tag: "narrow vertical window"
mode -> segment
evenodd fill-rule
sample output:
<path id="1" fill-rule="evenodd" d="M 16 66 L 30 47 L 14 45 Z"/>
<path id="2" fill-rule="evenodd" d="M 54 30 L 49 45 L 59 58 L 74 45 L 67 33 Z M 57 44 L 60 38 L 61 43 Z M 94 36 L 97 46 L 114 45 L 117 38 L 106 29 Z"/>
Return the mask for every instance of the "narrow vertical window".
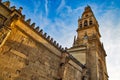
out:
<path id="1" fill-rule="evenodd" d="M 88 23 L 86 19 L 84 22 L 84 26 L 88 26 Z"/>
<path id="2" fill-rule="evenodd" d="M 94 24 L 93 23 L 92 19 L 90 17 L 89 24 L 90 25 Z"/>
<path id="3" fill-rule="evenodd" d="M 82 24 L 81 22 L 79 27 L 80 27 L 81 30 L 82 26 Z"/>
<path id="4" fill-rule="evenodd" d="M 91 21 L 90 19 L 89 24 L 92 25 L 92 20 Z"/>

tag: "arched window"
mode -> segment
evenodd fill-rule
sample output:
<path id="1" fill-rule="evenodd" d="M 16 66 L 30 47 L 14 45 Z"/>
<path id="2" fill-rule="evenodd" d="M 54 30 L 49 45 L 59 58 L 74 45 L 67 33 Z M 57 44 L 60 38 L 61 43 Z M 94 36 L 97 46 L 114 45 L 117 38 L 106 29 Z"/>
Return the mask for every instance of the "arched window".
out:
<path id="1" fill-rule="evenodd" d="M 90 17 L 89 24 L 90 25 L 94 24 L 93 23 L 92 19 Z"/>
<path id="2" fill-rule="evenodd" d="M 89 24 L 92 25 L 92 20 L 91 21 L 90 19 Z"/>
<path id="3" fill-rule="evenodd" d="M 88 26 L 88 23 L 86 19 L 84 22 L 84 26 Z"/>
<path id="4" fill-rule="evenodd" d="M 82 23 L 80 23 L 79 27 L 82 28 Z"/>

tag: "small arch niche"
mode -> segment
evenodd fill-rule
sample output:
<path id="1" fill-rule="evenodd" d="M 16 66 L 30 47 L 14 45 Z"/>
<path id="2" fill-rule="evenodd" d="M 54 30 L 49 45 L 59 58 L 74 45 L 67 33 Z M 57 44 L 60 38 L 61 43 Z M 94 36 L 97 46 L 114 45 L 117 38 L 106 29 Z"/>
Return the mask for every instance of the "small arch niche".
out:
<path id="1" fill-rule="evenodd" d="M 90 25 L 94 24 L 93 23 L 92 19 L 90 17 L 89 24 Z"/>
<path id="2" fill-rule="evenodd" d="M 79 27 L 82 28 L 82 23 L 81 21 Z"/>
<path id="3" fill-rule="evenodd" d="M 88 26 L 88 21 L 86 20 L 85 19 L 84 24 L 85 27 Z"/>

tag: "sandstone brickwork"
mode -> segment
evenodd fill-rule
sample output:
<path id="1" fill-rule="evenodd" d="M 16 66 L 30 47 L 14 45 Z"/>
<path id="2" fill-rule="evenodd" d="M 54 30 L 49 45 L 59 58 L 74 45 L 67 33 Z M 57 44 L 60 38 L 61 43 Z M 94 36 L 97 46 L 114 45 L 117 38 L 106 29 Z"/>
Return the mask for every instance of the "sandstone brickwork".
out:
<path id="1" fill-rule="evenodd" d="M 9 7 L 11 2 L 7 1 L 6 2 L 0 3 L 0 47 L 0 80 L 80 80 L 82 76 L 81 74 L 83 65 L 78 65 L 80 64 L 74 57 L 74 61 L 70 56 L 72 56 L 67 53 L 65 49 L 64 49 L 55 41 L 50 36 L 43 32 L 43 30 L 38 27 L 35 27 L 35 23 L 31 23 L 31 19 L 29 19 L 25 21 L 25 16 L 21 14 L 22 9 L 21 6 L 18 10 L 13 6 L 14 7 Z M 69 62 L 71 61 L 72 63 Z"/>
<path id="2" fill-rule="evenodd" d="M 41 29 L 40 29 L 38 25 L 36 28 L 35 23 L 31 23 L 31 19 L 25 20 L 25 15 L 22 14 L 22 10 L 23 8 L 21 7 L 18 9 L 15 8 L 15 6 L 10 7 L 10 3 L 9 1 L 1 2 L 0 0 L 0 80 L 99 80 L 108 80 L 108 78 L 105 59 L 106 54 L 103 46 L 100 42 L 99 38 L 100 38 L 99 30 L 98 29 L 95 25 L 91 28 L 87 28 L 81 29 L 81 27 L 78 27 L 78 35 L 77 39 L 75 38 L 73 46 L 69 49 L 64 48 L 51 37 Z M 97 34 L 95 35 L 92 33 L 90 32 L 93 32 Z M 79 22 L 79 25 L 81 25 L 81 22 Z M 97 23 L 95 20 L 93 22 Z M 84 19 L 84 15 L 83 13 L 83 17 Z M 89 10 L 86 11 L 89 12 Z"/>
<path id="3" fill-rule="evenodd" d="M 69 50 L 68 48 L 68 52 L 72 55 L 79 61 L 87 67 L 86 75 L 87 74 L 88 74 L 87 78 L 89 78 L 89 80 L 108 80 L 108 76 L 106 66 L 106 59 L 105 59 L 107 55 L 106 54 L 105 50 L 104 49 L 103 43 L 101 43 L 100 38 L 101 36 L 99 30 L 99 25 L 94 15 L 90 6 L 86 6 L 82 15 L 81 18 L 78 19 L 78 25 L 77 34 L 77 38 L 75 37 L 73 45 Z"/>

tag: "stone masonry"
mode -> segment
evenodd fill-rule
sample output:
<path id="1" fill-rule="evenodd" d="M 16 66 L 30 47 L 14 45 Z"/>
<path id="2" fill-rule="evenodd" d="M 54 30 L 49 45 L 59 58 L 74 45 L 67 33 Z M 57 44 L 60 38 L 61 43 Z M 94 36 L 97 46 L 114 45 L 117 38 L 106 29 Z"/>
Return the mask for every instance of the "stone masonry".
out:
<path id="1" fill-rule="evenodd" d="M 106 55 L 102 45 L 100 44 L 98 39 L 93 40 L 89 40 L 89 44 L 87 39 L 82 41 L 78 39 L 82 39 L 79 35 L 82 36 L 84 35 L 84 31 L 81 31 L 81 33 L 79 33 L 79 27 L 78 29 L 78 38 L 74 40 L 74 45 L 70 49 L 62 48 L 62 46 L 57 43 L 57 42 L 41 29 L 40 28 L 35 26 L 35 23 L 31 23 L 31 19 L 25 20 L 25 15 L 22 14 L 22 10 L 23 8 L 21 7 L 18 9 L 15 8 L 15 6 L 10 7 L 10 3 L 9 1 L 5 1 L 5 2 L 0 1 L 0 80 L 108 80 L 107 69 L 106 70 L 105 57 Z M 95 36 L 99 37 L 100 34 L 98 30 L 94 30 L 97 31 L 94 33 L 99 33 Z M 91 34 L 91 30 L 93 33 L 94 29 L 94 26 L 93 29 L 89 29 L 89 33 Z M 94 48 L 95 45 L 97 45 L 97 49 Z M 96 54 L 99 53 L 98 50 L 99 51 L 103 54 Z M 93 62 L 89 61 L 93 58 Z M 89 53 L 90 56 L 88 56 L 88 52 Z M 99 65 L 104 65 L 102 66 L 97 66 Z M 79 55 L 74 55 L 74 54 L 78 54 Z M 94 55 L 90 55 L 92 53 Z M 96 59 L 98 59 L 97 63 Z M 87 32 L 86 35 L 88 35 Z M 98 43 L 96 44 L 93 43 Z"/>

